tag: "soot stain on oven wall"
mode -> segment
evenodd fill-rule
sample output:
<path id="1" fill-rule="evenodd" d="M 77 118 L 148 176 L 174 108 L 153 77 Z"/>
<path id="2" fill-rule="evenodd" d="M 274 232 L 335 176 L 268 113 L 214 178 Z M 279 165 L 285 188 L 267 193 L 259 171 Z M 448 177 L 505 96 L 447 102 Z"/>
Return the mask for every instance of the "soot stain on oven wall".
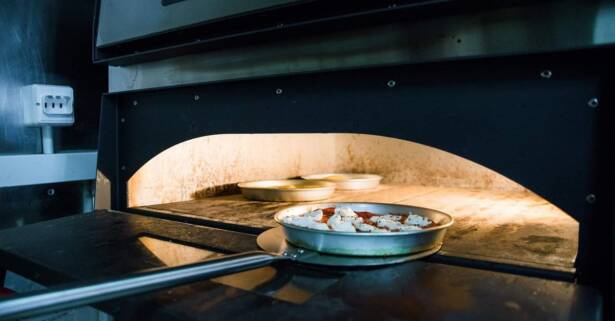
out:
<path id="1" fill-rule="evenodd" d="M 191 198 L 196 200 L 216 196 L 220 196 L 231 195 L 241 193 L 237 185 L 233 183 L 234 184 L 225 184 L 208 187 L 198 190 L 197 190 L 191 194 Z"/>

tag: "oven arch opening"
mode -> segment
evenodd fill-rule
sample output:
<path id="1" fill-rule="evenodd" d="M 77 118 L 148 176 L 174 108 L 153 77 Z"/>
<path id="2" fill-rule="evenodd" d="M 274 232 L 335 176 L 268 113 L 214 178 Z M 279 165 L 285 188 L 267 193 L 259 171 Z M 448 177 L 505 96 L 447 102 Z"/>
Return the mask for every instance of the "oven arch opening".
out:
<path id="1" fill-rule="evenodd" d="M 151 159 L 133 174 L 127 183 L 128 207 L 206 217 L 214 211 L 221 211 L 221 206 L 247 209 L 235 186 L 237 182 L 261 179 L 280 179 L 321 172 L 347 172 L 379 174 L 384 177 L 380 190 L 357 196 L 352 200 L 399 203 L 432 208 L 451 214 L 457 221 L 448 233 L 443 252 L 463 259 L 492 261 L 497 264 L 507 264 L 566 272 L 573 271 L 578 247 L 579 224 L 576 220 L 556 206 L 518 183 L 484 166 L 446 151 L 410 141 L 382 136 L 352 133 L 282 134 L 225 134 L 205 136 L 185 141 L 167 149 Z M 215 218 L 231 224 L 241 224 L 241 216 L 237 215 L 231 219 Z M 200 204 L 217 199 L 216 209 Z M 262 218 L 256 224 L 266 229 L 267 220 Z"/>

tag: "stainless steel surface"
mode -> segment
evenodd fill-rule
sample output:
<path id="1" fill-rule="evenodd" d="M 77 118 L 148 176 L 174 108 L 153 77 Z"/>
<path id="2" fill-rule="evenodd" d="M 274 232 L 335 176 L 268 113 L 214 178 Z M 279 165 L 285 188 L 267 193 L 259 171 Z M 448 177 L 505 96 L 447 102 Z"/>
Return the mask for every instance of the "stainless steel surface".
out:
<path id="1" fill-rule="evenodd" d="M 53 134 L 56 150 L 95 149 L 97 145 L 98 111 L 100 104 L 100 94 L 106 90 L 106 68 L 91 64 L 91 34 L 94 0 L 2 0 L 0 4 L 0 83 L 0 156 L 42 153 L 41 129 L 36 127 L 25 127 L 20 97 L 20 87 L 34 83 L 42 83 L 72 86 L 75 90 L 75 107 L 76 121 L 75 126 L 55 129 Z M 92 208 L 82 201 L 82 195 L 91 195 L 91 183 L 87 182 L 67 183 L 0 188 L 0 228 L 22 225 L 66 215 L 76 214 Z M 15 175 L 29 175 L 29 173 L 6 173 L 10 170 L 5 166 L 0 166 L 0 176 Z M 52 198 L 46 191 L 51 187 L 56 191 Z M 5 186 L 11 185 L 0 178 L 0 185 Z M 60 176 L 64 168 L 50 175 Z M 33 180 L 32 184 L 42 184 Z M 12 164 L 11 169 L 19 164 Z"/>
<path id="2" fill-rule="evenodd" d="M 305 250 L 288 243 L 285 239 L 283 228 L 277 227 L 266 231 L 260 234 L 257 239 L 258 245 L 267 252 L 287 253 L 292 259 L 302 263 L 329 266 L 376 266 L 396 264 L 419 259 L 437 253 L 443 244 L 436 244 L 433 248 L 420 252 L 408 255 L 390 256 L 366 257 L 340 256 L 320 253 L 313 251 Z"/>
<path id="3" fill-rule="evenodd" d="M 384 256 L 409 254 L 423 251 L 434 248 L 442 243 L 447 228 L 453 224 L 454 220 L 450 215 L 434 210 L 412 206 L 380 203 L 366 203 L 334 202 L 302 205 L 292 207 L 279 211 L 274 218 L 276 222 L 282 225 L 287 241 L 302 248 L 309 249 L 324 253 L 340 255 L 361 256 Z M 426 217 L 433 221 L 437 226 L 415 231 L 401 232 L 367 233 L 325 231 L 310 229 L 287 224 L 282 221 L 283 217 L 291 215 L 298 215 L 318 209 L 332 207 L 347 207 L 357 211 L 367 211 L 377 214 L 406 214 L 410 212 Z"/>
<path id="4" fill-rule="evenodd" d="M 257 44 L 235 49 L 227 49 L 123 67 L 109 67 L 109 90 L 113 92 L 233 79 L 237 79 L 304 72 L 351 68 L 366 66 L 437 61 L 455 59 L 557 51 L 606 45 L 615 43 L 615 1 L 556 1 L 460 15 L 418 19 L 382 26 L 371 26 L 349 31 L 325 33 L 267 44 Z"/>
<path id="5" fill-rule="evenodd" d="M 334 193 L 336 184 L 331 182 L 319 181 L 293 180 L 264 180 L 258 181 L 239 183 L 238 186 L 245 198 L 254 200 L 288 202 L 311 201 L 321 200 L 325 199 Z"/>
<path id="6" fill-rule="evenodd" d="M 18 4 L 3 0 L 0 4 L 0 27 L 3 31 L 0 35 L 0 42 L 4 45 L 0 46 L 0 153 L 35 153 L 40 152 L 41 148 L 40 128 L 27 127 L 23 125 L 23 110 L 20 105 L 20 86 L 36 82 L 47 82 L 51 77 L 47 73 L 45 60 L 53 56 L 53 38 L 48 36 L 56 33 L 56 25 L 48 20 L 52 15 L 38 15 L 39 10 L 53 14 L 54 10 L 48 1 L 22 1 Z M 47 38 L 43 30 L 47 31 Z"/>
<path id="7" fill-rule="evenodd" d="M 195 281 L 246 270 L 267 265 L 276 260 L 284 259 L 284 257 L 261 252 L 251 252 L 226 256 L 194 264 L 173 268 L 168 268 L 157 271 L 142 273 L 100 281 L 79 283 L 62 288 L 44 290 L 36 293 L 12 296 L 10 299 L 0 300 L 0 320 L 8 320 L 34 316 L 81 306 L 93 303 L 180 285 Z"/>
<path id="8" fill-rule="evenodd" d="M 100 7 L 99 25 L 97 37 L 97 46 L 102 47 L 121 42 L 192 25 L 265 8 L 293 3 L 301 0 L 264 0 L 254 1 L 232 0 L 211 0 L 207 1 L 197 0 L 185 0 L 172 4 L 166 5 L 160 0 L 134 0 L 130 1 L 120 0 L 101 0 Z"/>
<path id="9" fill-rule="evenodd" d="M 74 126 L 55 130 L 54 139 L 58 150 L 78 148 L 85 149 L 95 149 L 97 144 L 98 109 L 100 105 L 100 94 L 106 90 L 105 67 L 91 65 L 91 52 L 87 48 L 91 47 L 91 34 L 94 0 L 2 0 L 0 4 L 0 63 L 0 154 L 40 153 L 42 148 L 41 141 L 41 128 L 24 126 L 20 94 L 20 87 L 35 83 L 72 86 L 75 90 L 75 106 L 76 122 Z"/>
<path id="10" fill-rule="evenodd" d="M 96 177 L 97 151 L 81 151 L 77 152 L 48 154 L 1 155 L 0 156 L 0 188 L 9 187 L 42 184 L 89 180 L 94 180 Z"/>
<path id="11" fill-rule="evenodd" d="M 92 307 L 83 307 L 81 308 L 68 310 L 46 315 L 40 319 L 29 319 L 28 321 L 32 320 L 59 321 L 113 321 L 112 316 Z M 28 292 L 45 289 L 46 287 L 34 281 L 16 273 L 7 270 L 4 281 L 5 287 L 19 293 Z"/>
<path id="12" fill-rule="evenodd" d="M 382 176 L 371 174 L 359 174 L 337 173 L 324 173 L 322 174 L 313 174 L 300 176 L 306 180 L 322 180 L 332 182 L 336 184 L 336 190 L 352 190 L 369 189 L 377 187 L 382 179 Z"/>

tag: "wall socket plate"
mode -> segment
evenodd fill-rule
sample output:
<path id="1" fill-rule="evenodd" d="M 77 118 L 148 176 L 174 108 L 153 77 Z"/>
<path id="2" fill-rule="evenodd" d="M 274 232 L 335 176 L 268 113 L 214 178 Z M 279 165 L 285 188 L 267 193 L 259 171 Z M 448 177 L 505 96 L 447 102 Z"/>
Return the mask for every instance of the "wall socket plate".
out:
<path id="1" fill-rule="evenodd" d="M 24 110 L 24 121 L 27 126 L 71 126 L 74 122 L 74 112 L 73 105 L 74 97 L 72 88 L 67 86 L 61 86 L 37 84 L 33 84 L 21 88 L 21 97 Z"/>

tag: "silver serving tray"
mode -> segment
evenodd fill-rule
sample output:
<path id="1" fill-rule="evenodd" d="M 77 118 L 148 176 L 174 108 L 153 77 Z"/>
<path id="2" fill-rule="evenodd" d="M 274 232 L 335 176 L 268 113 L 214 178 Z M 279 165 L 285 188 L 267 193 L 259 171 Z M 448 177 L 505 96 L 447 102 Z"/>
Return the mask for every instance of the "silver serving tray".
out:
<path id="1" fill-rule="evenodd" d="M 331 182 L 321 181 L 309 181 L 296 179 L 294 180 L 265 180 L 239 183 L 238 186 L 245 197 L 252 200 L 267 201 L 289 202 L 316 201 L 325 199 L 331 196 L 335 191 L 336 184 Z M 294 188 L 287 188 L 292 185 Z"/>
<path id="2" fill-rule="evenodd" d="M 322 174 L 315 174 L 300 176 L 306 180 L 322 180 L 332 182 L 336 184 L 336 189 L 341 190 L 354 190 L 369 189 L 377 187 L 382 179 L 382 176 L 371 174 L 342 173 L 341 173 L 326 173 Z"/>
<path id="3" fill-rule="evenodd" d="M 273 253 L 288 253 L 285 255 L 296 256 L 290 258 L 302 263 L 325 266 L 351 267 L 366 266 L 380 266 L 401 263 L 420 259 L 437 253 L 443 244 L 437 244 L 437 246 L 424 251 L 417 252 L 406 255 L 386 256 L 359 256 L 335 255 L 309 250 L 304 250 L 293 245 L 286 241 L 283 227 L 277 227 L 268 230 L 260 234 L 257 238 L 257 243 L 263 250 Z"/>
<path id="4" fill-rule="evenodd" d="M 450 215 L 432 209 L 403 205 L 378 203 L 352 202 L 332 202 L 294 206 L 277 212 L 274 217 L 275 221 L 282 226 L 287 241 L 297 246 L 319 252 L 339 255 L 362 256 L 380 256 L 403 255 L 429 250 L 440 245 L 443 241 L 447 228 L 453 224 L 454 220 Z M 400 232 L 368 233 L 325 231 L 305 228 L 292 225 L 282 222 L 282 218 L 289 215 L 298 215 L 315 210 L 330 207 L 348 207 L 355 211 L 367 211 L 377 214 L 406 214 L 410 212 L 426 217 L 438 225 L 422 230 Z"/>

